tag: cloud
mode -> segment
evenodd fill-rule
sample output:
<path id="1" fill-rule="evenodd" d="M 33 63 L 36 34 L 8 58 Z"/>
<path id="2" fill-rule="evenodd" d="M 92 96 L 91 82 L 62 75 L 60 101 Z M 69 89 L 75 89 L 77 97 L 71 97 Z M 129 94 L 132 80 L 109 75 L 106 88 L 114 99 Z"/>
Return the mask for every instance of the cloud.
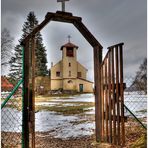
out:
<path id="1" fill-rule="evenodd" d="M 125 75 L 134 75 L 140 64 L 146 55 L 146 20 L 147 16 L 146 11 L 146 0 L 141 1 L 137 0 L 126 0 L 122 1 L 116 0 L 71 0 L 68 2 L 66 2 L 66 10 L 69 12 L 73 12 L 74 15 L 81 16 L 84 23 L 87 27 L 94 35 L 103 46 L 104 48 L 103 50 L 105 55 L 107 48 L 113 44 L 121 42 L 125 42 L 124 49 L 124 69 Z M 93 52 L 92 48 L 89 44 L 78 31 L 73 25 L 69 24 L 53 22 L 50 23 L 41 31 L 47 51 L 48 55 L 48 68 L 51 62 L 57 63 L 56 62 L 61 59 L 61 55 L 60 46 L 64 44 L 67 40 L 67 35 L 72 35 L 72 41 L 79 46 L 78 53 L 78 60 L 85 66 L 89 69 L 89 73 L 88 77 L 92 80 L 93 70 Z M 27 14 L 31 11 L 35 11 L 35 13 L 40 23 L 43 19 L 48 11 L 55 12 L 61 9 L 61 4 L 56 2 L 56 0 L 43 0 L 45 1 L 38 0 L 12 0 L 14 1 L 6 0 L 2 0 L 2 28 L 5 27 L 9 29 L 16 42 L 16 44 L 22 33 L 21 31 L 23 23 L 26 19 Z"/>

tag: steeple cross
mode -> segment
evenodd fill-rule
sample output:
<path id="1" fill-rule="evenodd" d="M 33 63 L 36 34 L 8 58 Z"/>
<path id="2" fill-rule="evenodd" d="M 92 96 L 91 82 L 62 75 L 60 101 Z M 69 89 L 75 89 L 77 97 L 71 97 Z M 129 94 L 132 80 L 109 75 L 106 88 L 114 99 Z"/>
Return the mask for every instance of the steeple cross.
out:
<path id="1" fill-rule="evenodd" d="M 71 36 L 69 34 L 68 37 L 68 42 L 70 43 Z"/>
<path id="2" fill-rule="evenodd" d="M 62 11 L 65 12 L 65 2 L 70 0 L 57 0 L 57 2 L 61 2 L 62 4 Z"/>

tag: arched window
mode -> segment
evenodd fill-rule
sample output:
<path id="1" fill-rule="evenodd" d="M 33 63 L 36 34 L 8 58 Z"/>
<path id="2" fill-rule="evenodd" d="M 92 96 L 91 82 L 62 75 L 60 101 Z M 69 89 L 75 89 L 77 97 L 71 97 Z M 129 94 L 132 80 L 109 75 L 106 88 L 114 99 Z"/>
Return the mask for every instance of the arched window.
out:
<path id="1" fill-rule="evenodd" d="M 73 57 L 74 56 L 73 51 L 73 47 L 67 47 L 67 50 L 66 55 L 69 57 Z"/>

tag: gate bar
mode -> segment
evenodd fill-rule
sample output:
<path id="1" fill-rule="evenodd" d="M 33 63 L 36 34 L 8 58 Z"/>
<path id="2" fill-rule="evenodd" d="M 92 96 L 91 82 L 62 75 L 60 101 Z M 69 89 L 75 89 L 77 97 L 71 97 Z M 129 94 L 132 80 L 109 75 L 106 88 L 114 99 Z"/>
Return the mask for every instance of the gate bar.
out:
<path id="1" fill-rule="evenodd" d="M 113 130 L 114 128 L 113 135 L 113 140 L 114 138 L 113 143 L 116 144 L 116 117 L 115 104 L 115 98 L 114 100 L 115 96 L 115 85 L 114 81 L 115 83 L 114 70 L 114 48 L 110 48 L 110 49 L 112 53 L 112 83 L 113 97 Z"/>
<path id="2" fill-rule="evenodd" d="M 123 83 L 123 44 L 121 44 L 119 45 L 119 49 L 120 55 L 119 53 L 120 61 L 120 89 L 121 103 L 121 129 L 122 133 L 121 131 L 122 135 L 122 146 L 124 146 L 125 142 L 125 131 L 124 116 L 124 96 L 123 92 L 124 88 Z"/>
<path id="3" fill-rule="evenodd" d="M 115 47 L 115 52 L 116 66 L 116 94 L 117 108 L 117 133 L 118 145 L 120 145 L 120 111 L 119 96 L 119 69 L 118 58 L 119 60 L 118 55 L 118 46 Z"/>
<path id="4" fill-rule="evenodd" d="M 107 85 L 108 81 L 107 76 L 107 60 L 106 58 L 104 62 L 105 64 L 105 83 L 106 87 L 105 88 L 105 112 L 106 126 L 106 142 L 108 142 L 108 136 L 109 138 L 108 133 L 108 110 L 109 112 L 108 107 L 108 92 Z"/>
<path id="5" fill-rule="evenodd" d="M 109 142 L 112 143 L 112 112 L 111 103 L 112 105 L 111 100 L 111 54 L 109 50 L 108 61 L 108 79 L 109 89 L 108 87 L 109 93 L 109 98 L 108 96 L 109 100 L 109 135 L 110 139 L 109 137 Z"/>

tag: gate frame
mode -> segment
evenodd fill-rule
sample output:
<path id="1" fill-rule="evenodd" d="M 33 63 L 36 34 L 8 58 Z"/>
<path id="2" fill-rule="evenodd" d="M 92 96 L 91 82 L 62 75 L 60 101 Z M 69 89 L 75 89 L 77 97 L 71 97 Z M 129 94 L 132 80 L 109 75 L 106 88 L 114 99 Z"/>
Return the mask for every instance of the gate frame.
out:
<path id="1" fill-rule="evenodd" d="M 95 92 L 95 127 L 96 141 L 101 143 L 102 139 L 102 117 L 101 86 L 101 71 L 102 55 L 102 51 L 103 47 L 102 46 L 86 27 L 83 23 L 81 17 L 73 16 L 72 13 L 63 12 L 61 11 L 57 11 L 56 13 L 48 12 L 45 17 L 45 18 L 41 24 L 40 24 L 35 28 L 33 30 L 29 35 L 25 37 L 21 44 L 24 50 L 24 75 L 23 73 L 24 79 L 23 87 L 24 89 L 23 100 L 23 104 L 24 108 L 23 111 L 22 140 L 22 147 L 25 148 L 29 148 L 30 143 L 29 140 L 29 133 L 32 133 L 32 139 L 31 143 L 33 148 L 35 147 L 35 87 L 34 89 L 35 83 L 35 78 L 34 74 L 35 68 L 35 34 L 40 31 L 51 21 L 55 21 L 73 24 L 90 44 L 93 48 L 94 66 L 94 72 Z M 30 76 L 30 72 L 31 74 L 31 84 L 29 80 Z M 31 50 L 30 49 L 30 42 L 32 43 Z M 32 67 L 32 70 L 30 70 L 30 67 Z"/>

